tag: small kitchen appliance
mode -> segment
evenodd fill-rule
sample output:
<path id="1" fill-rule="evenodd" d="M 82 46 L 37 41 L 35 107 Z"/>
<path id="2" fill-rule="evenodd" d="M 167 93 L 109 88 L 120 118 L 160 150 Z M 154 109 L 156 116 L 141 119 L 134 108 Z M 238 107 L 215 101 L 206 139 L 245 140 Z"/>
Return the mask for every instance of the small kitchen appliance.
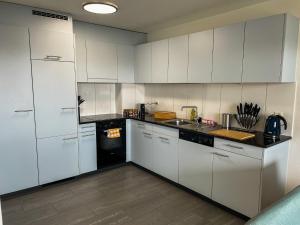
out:
<path id="1" fill-rule="evenodd" d="M 265 130 L 264 133 L 266 137 L 275 138 L 279 138 L 281 134 L 281 127 L 284 126 L 285 131 L 287 128 L 287 122 L 285 118 L 280 115 L 272 114 L 274 115 L 271 115 L 267 118 L 265 126 Z M 284 123 L 281 123 L 282 122 Z"/>
<path id="2" fill-rule="evenodd" d="M 142 120 L 146 119 L 145 118 L 146 113 L 146 109 L 145 104 L 141 103 L 143 104 L 138 104 L 139 118 Z"/>

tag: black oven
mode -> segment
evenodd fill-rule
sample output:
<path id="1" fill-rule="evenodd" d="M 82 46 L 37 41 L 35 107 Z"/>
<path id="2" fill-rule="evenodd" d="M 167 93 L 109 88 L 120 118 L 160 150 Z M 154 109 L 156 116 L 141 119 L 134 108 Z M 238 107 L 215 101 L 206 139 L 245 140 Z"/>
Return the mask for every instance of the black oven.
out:
<path id="1" fill-rule="evenodd" d="M 116 119 L 112 120 L 97 122 L 96 135 L 97 133 L 97 165 L 98 169 L 101 169 L 111 167 L 122 164 L 126 163 L 126 119 Z M 108 134 L 110 129 L 119 129 L 120 137 L 110 138 Z"/>

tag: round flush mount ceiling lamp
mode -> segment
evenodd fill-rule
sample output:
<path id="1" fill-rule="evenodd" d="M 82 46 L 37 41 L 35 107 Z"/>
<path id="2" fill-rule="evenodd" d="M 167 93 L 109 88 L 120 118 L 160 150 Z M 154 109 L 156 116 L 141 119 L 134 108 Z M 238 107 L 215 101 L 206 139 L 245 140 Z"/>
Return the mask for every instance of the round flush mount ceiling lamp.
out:
<path id="1" fill-rule="evenodd" d="M 114 13 L 118 11 L 118 6 L 112 3 L 106 2 L 89 2 L 91 3 L 87 3 L 83 4 L 83 9 L 89 12 L 99 14 L 110 14 Z"/>

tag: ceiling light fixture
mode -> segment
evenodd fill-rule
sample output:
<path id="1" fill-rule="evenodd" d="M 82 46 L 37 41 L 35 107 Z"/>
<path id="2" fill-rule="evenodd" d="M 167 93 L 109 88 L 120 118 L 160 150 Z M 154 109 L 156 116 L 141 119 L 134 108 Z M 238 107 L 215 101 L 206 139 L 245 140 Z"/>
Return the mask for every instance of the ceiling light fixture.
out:
<path id="1" fill-rule="evenodd" d="M 83 9 L 89 12 L 99 14 L 111 14 L 117 12 L 118 8 L 118 6 L 112 3 L 102 2 L 89 2 L 91 3 L 87 3 L 83 4 Z"/>

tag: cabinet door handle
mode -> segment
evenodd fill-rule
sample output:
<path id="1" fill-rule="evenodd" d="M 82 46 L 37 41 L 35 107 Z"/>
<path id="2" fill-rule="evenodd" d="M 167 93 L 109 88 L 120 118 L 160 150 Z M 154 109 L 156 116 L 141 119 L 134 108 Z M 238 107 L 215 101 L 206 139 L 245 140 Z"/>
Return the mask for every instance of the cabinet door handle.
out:
<path id="1" fill-rule="evenodd" d="M 75 110 L 77 108 L 73 107 L 64 107 L 60 109 L 64 110 Z"/>
<path id="2" fill-rule="evenodd" d="M 91 134 L 87 135 L 82 135 L 82 137 L 86 137 L 95 136 L 95 134 Z"/>
<path id="3" fill-rule="evenodd" d="M 169 139 L 164 137 L 159 137 L 159 140 L 160 138 L 162 142 L 169 143 Z"/>
<path id="4" fill-rule="evenodd" d="M 50 61 L 58 61 L 63 57 L 60 56 L 48 55 L 43 59 Z"/>
<path id="5" fill-rule="evenodd" d="M 72 140 L 74 140 L 78 138 L 76 137 L 71 137 L 69 138 L 63 138 L 63 141 Z"/>
<path id="6" fill-rule="evenodd" d="M 215 152 L 213 154 L 221 157 L 228 158 L 230 157 L 227 155 L 222 154 Z"/>
<path id="7" fill-rule="evenodd" d="M 30 112 L 34 111 L 31 109 L 27 109 L 29 110 L 16 110 L 13 112 L 17 113 Z"/>
<path id="8" fill-rule="evenodd" d="M 145 124 L 138 124 L 138 127 L 143 128 L 145 128 Z"/>
<path id="9" fill-rule="evenodd" d="M 151 137 L 152 137 L 152 134 L 144 132 L 143 131 L 144 136 Z"/>
<path id="10" fill-rule="evenodd" d="M 96 128 L 94 127 L 96 126 L 88 126 L 84 127 L 81 127 L 81 129 Z"/>
<path id="11" fill-rule="evenodd" d="M 242 150 L 244 148 L 242 147 L 229 144 L 225 144 L 225 146 L 238 149 Z"/>

